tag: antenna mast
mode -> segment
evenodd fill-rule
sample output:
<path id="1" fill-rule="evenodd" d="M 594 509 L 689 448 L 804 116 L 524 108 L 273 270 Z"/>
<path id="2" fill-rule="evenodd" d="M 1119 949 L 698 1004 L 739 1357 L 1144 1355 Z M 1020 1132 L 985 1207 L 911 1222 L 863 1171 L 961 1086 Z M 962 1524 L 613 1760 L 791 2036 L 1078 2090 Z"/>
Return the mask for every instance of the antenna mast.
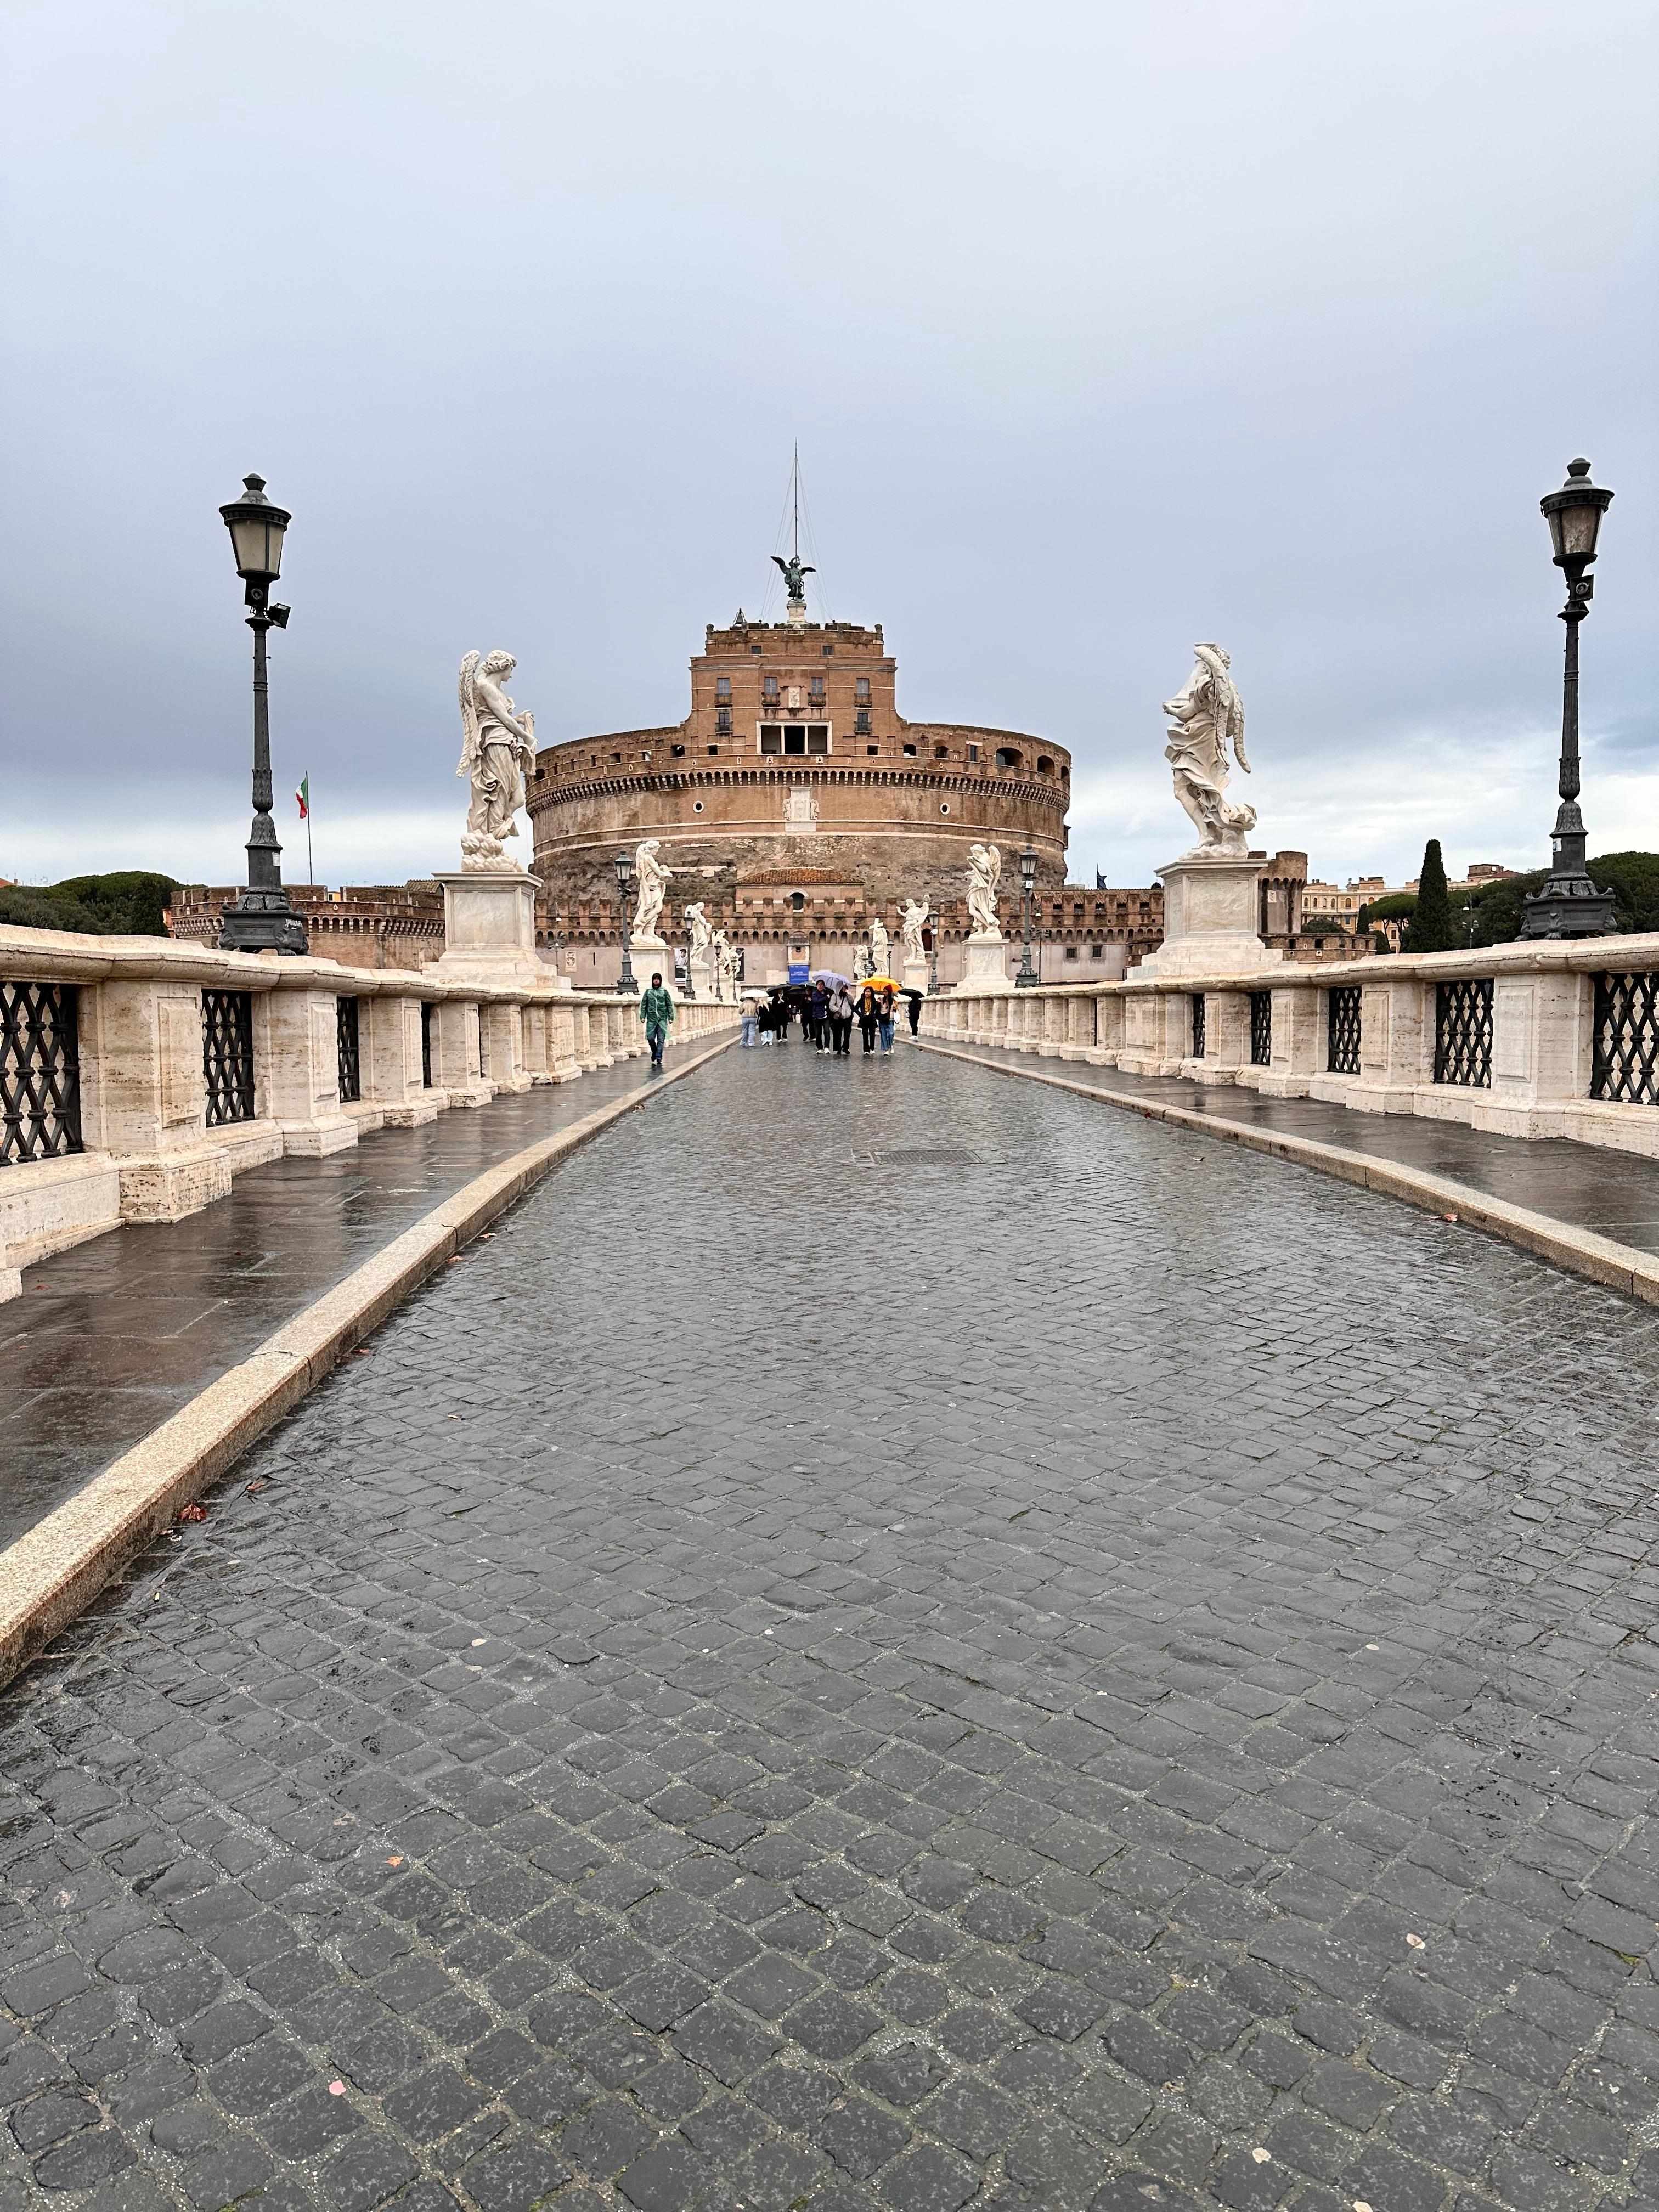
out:
<path id="1" fill-rule="evenodd" d="M 799 445 L 798 440 L 794 442 L 792 473 L 792 490 L 793 507 L 793 556 L 798 562 L 799 551 Z"/>

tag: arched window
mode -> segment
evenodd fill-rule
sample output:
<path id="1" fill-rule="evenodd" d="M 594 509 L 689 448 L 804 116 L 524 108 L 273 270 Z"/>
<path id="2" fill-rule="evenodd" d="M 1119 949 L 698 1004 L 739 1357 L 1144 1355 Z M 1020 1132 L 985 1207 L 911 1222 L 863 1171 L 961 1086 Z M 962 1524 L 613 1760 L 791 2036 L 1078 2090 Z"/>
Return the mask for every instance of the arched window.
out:
<path id="1" fill-rule="evenodd" d="M 994 757 L 995 765 L 1000 769 L 1017 769 L 1021 765 L 1022 755 L 1018 748 L 997 748 Z"/>
<path id="2" fill-rule="evenodd" d="M 1040 775 L 1045 776 L 1052 776 L 1054 772 L 1054 763 L 1051 757 L 1039 757 L 1037 763 L 1037 770 Z"/>

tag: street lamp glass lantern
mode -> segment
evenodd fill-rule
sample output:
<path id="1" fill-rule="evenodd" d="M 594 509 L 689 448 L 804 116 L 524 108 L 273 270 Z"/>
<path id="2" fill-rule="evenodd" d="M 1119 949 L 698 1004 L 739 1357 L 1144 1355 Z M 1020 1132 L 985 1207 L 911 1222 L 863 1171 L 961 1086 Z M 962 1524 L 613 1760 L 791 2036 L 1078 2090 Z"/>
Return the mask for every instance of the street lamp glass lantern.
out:
<path id="1" fill-rule="evenodd" d="M 616 855 L 615 866 L 619 890 L 625 897 L 630 885 L 633 872 L 632 856 L 624 850 Z"/>
<path id="2" fill-rule="evenodd" d="M 246 477 L 244 498 L 222 507 L 220 512 L 230 532 L 238 573 L 246 581 L 266 584 L 276 581 L 280 574 L 283 536 L 292 516 L 264 498 L 264 480 L 257 475 Z"/>
<path id="3" fill-rule="evenodd" d="M 1571 572 L 1580 573 L 1595 561 L 1601 519 L 1614 494 L 1595 485 L 1589 480 L 1589 463 L 1582 458 L 1570 462 L 1567 480 L 1560 489 L 1542 498 L 1540 507 L 1550 527 L 1555 564 Z"/>
<path id="4" fill-rule="evenodd" d="M 1028 892 L 1034 888 L 1036 872 L 1036 857 L 1033 848 L 1029 843 L 1020 856 L 1020 867 L 1024 888 Z"/>

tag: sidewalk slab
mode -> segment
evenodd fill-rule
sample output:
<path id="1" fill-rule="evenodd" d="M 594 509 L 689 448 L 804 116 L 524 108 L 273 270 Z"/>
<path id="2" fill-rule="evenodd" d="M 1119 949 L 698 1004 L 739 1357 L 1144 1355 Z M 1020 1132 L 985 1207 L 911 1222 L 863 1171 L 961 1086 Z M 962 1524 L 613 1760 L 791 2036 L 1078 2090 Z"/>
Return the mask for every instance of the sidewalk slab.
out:
<path id="1" fill-rule="evenodd" d="M 1249 1087 L 1207 1085 L 1069 1062 L 1063 1075 L 1022 1054 L 922 1039 L 927 1051 L 1040 1083 L 1318 1170 L 1496 1234 L 1572 1273 L 1659 1305 L 1659 1162 L 1553 1139 L 1519 1139 L 1415 1116 L 1370 1115 L 1321 1101 L 1268 1099 Z"/>

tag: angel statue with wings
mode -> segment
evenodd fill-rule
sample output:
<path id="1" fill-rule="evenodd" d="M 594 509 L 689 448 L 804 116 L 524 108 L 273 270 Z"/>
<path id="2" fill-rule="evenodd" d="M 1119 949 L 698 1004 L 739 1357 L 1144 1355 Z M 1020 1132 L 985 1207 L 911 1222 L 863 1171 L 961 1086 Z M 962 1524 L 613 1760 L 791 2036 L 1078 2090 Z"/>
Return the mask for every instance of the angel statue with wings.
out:
<path id="1" fill-rule="evenodd" d="M 997 890 L 1000 872 L 1000 848 L 975 842 L 969 849 L 968 902 L 974 935 L 1001 939 L 997 907 Z"/>
<path id="2" fill-rule="evenodd" d="M 789 600 L 799 605 L 805 603 L 805 575 L 817 572 L 811 564 L 801 564 L 797 553 L 787 559 L 777 555 L 771 556 L 784 575 Z"/>
<path id="3" fill-rule="evenodd" d="M 929 908 L 927 902 L 907 899 L 902 902 L 900 915 L 902 942 L 906 964 L 925 962 L 926 955 L 922 933 L 928 919 Z"/>
<path id="4" fill-rule="evenodd" d="M 1196 854 L 1245 854 L 1248 832 L 1255 826 L 1257 817 L 1250 805 L 1227 800 L 1229 744 L 1242 771 L 1250 773 L 1244 746 L 1244 709 L 1230 673 L 1231 655 L 1212 641 L 1194 645 L 1195 665 L 1183 689 L 1163 707 L 1170 719 L 1165 754 L 1172 768 L 1176 798 L 1200 832 Z"/>
<path id="5" fill-rule="evenodd" d="M 533 716 L 527 711 L 520 715 L 501 686 L 517 664 L 513 654 L 498 649 L 485 656 L 469 651 L 460 667 L 458 693 L 465 738 L 456 775 L 471 781 L 471 798 L 461 843 L 464 870 L 522 866 L 504 853 L 502 838 L 518 835 L 514 817 L 526 802 L 525 769 L 534 760 Z"/>

